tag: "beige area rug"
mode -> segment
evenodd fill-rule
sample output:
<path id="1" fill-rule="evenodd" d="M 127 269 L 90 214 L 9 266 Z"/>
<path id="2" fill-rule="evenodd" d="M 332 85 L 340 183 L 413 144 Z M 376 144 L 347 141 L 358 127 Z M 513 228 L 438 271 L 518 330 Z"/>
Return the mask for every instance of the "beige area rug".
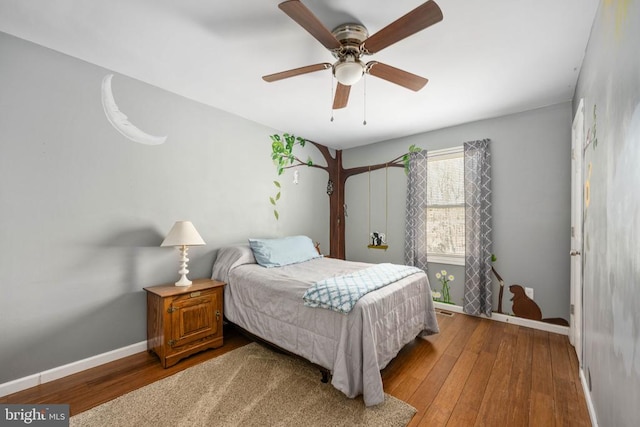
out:
<path id="1" fill-rule="evenodd" d="M 362 398 L 350 399 L 330 385 L 321 383 L 319 370 L 310 364 L 296 358 L 276 353 L 256 343 L 252 343 L 156 382 L 70 418 L 70 426 L 190 426 L 395 426 L 406 426 L 416 412 L 413 407 L 389 395 L 385 395 L 385 403 L 372 407 L 365 407 Z"/>

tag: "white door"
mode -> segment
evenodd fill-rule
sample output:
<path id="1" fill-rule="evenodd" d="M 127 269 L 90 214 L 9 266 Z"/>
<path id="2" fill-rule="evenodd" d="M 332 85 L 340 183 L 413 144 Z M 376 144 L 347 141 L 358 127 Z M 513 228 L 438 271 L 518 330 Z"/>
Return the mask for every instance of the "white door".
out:
<path id="1" fill-rule="evenodd" d="M 582 365 L 582 255 L 583 247 L 582 236 L 583 214 L 583 158 L 584 136 L 584 102 L 581 98 L 572 126 L 572 156 L 571 177 L 572 181 L 571 188 L 571 249 L 570 254 L 571 290 L 570 325 L 569 338 L 571 343 L 575 348 L 580 365 Z"/>

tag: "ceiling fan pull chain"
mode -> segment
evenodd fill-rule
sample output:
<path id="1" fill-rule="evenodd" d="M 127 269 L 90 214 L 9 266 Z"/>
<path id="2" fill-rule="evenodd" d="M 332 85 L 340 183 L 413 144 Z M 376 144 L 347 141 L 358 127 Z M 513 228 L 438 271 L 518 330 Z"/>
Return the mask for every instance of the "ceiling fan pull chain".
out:
<path id="1" fill-rule="evenodd" d="M 333 101 L 334 97 L 334 89 L 333 91 L 334 85 L 334 76 L 332 71 L 331 76 L 330 84 L 331 82 L 331 87 L 330 92 L 331 90 L 330 106 Z M 332 105 L 331 108 L 331 116 L 330 121 L 333 122 L 334 120 L 334 110 Z"/>
<path id="2" fill-rule="evenodd" d="M 363 75 L 363 84 L 364 102 L 364 108 L 363 106 L 364 114 L 363 113 L 364 118 L 363 121 L 363 125 L 365 125 L 367 124 L 366 117 L 366 84 L 367 78 L 366 80 L 366 75 Z"/>

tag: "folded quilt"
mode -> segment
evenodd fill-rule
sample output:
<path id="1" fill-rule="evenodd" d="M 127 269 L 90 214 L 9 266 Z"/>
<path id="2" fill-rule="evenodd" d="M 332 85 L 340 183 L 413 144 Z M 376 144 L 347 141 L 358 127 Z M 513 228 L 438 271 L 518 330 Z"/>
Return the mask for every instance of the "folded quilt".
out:
<path id="1" fill-rule="evenodd" d="M 303 297 L 305 306 L 326 308 L 343 313 L 349 313 L 358 300 L 366 294 L 403 278 L 423 271 L 415 267 L 386 263 L 382 263 L 347 275 L 331 277 L 317 282 L 307 289 Z"/>

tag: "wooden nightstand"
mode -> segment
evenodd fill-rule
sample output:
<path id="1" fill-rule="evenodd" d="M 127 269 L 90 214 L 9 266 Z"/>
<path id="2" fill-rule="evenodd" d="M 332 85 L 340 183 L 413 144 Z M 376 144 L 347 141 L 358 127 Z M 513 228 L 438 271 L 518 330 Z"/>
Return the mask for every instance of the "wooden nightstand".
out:
<path id="1" fill-rule="evenodd" d="M 166 368 L 175 364 L 180 360 L 197 352 L 210 348 L 216 348 L 223 345 L 223 291 L 225 283 L 207 279 L 195 279 L 191 286 L 183 287 L 172 284 L 148 287 L 144 288 L 147 292 L 147 328 L 148 350 L 156 353 L 159 357 L 162 365 Z"/>

